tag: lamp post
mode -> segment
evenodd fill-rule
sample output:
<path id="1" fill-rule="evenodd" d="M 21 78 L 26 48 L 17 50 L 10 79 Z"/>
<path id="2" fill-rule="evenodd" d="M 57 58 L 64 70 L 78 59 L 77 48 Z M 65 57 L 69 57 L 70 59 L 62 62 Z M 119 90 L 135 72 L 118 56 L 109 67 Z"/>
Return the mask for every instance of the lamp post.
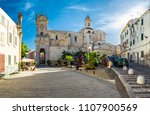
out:
<path id="1" fill-rule="evenodd" d="M 88 49 L 88 63 L 89 61 L 89 54 L 92 48 L 89 46 Z"/>

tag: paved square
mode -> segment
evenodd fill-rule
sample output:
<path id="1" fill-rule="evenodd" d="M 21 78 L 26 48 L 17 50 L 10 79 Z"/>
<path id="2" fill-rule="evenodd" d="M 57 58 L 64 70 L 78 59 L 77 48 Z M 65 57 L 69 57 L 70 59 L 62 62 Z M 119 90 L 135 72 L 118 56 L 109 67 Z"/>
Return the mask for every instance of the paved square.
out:
<path id="1" fill-rule="evenodd" d="M 88 75 L 83 74 L 74 72 L 69 70 L 64 71 L 60 69 L 54 68 L 48 68 L 43 70 L 41 69 L 37 71 L 41 71 L 37 72 L 31 76 L 28 73 L 27 77 L 16 78 L 4 80 L 0 80 L 0 97 L 25 98 L 51 98 L 99 98 L 115 98 L 120 97 L 118 91 L 104 82 Z"/>

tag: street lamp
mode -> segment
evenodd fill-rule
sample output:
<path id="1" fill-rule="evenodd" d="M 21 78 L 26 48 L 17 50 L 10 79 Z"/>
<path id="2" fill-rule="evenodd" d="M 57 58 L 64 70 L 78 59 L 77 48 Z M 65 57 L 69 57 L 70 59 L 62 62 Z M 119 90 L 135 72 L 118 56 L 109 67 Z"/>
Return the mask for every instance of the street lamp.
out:
<path id="1" fill-rule="evenodd" d="M 92 48 L 89 46 L 88 49 L 88 63 L 89 61 L 89 54 Z"/>

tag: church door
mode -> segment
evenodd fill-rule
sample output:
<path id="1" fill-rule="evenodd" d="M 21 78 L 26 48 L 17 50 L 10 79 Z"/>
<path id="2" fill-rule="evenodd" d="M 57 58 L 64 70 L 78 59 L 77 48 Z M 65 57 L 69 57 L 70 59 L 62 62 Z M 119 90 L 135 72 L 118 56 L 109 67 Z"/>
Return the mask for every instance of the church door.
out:
<path id="1" fill-rule="evenodd" d="M 43 49 L 40 49 L 40 64 L 45 64 L 45 57 L 46 59 L 45 49 L 41 48 Z"/>

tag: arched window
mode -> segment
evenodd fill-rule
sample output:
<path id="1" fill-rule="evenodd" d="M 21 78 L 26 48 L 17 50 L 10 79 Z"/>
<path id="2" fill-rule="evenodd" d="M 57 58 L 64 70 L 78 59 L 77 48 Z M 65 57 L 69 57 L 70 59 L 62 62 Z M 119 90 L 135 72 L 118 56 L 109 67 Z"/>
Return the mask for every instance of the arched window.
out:
<path id="1" fill-rule="evenodd" d="M 56 35 L 55 39 L 58 40 L 58 36 Z"/>
<path id="2" fill-rule="evenodd" d="M 75 42 L 77 42 L 77 37 L 75 35 Z"/>
<path id="3" fill-rule="evenodd" d="M 43 32 L 41 32 L 40 34 L 41 38 L 43 36 Z"/>

